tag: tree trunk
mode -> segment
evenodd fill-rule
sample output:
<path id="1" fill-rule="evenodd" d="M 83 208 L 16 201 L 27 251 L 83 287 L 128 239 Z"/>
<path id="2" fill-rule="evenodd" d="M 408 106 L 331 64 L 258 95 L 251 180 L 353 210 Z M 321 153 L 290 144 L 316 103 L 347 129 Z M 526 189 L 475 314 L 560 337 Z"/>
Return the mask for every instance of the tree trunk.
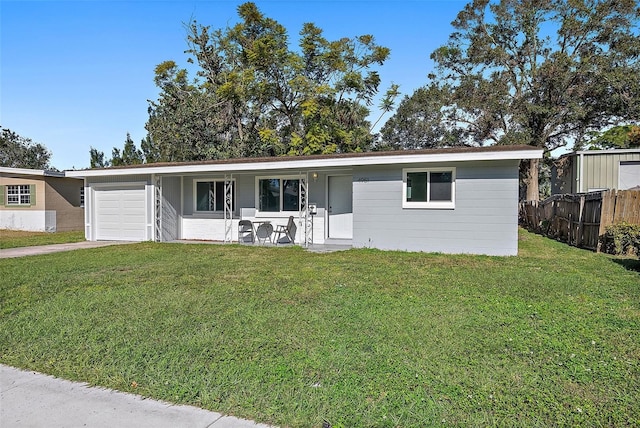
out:
<path id="1" fill-rule="evenodd" d="M 529 166 L 527 172 L 525 184 L 526 184 L 526 200 L 531 201 L 539 201 L 539 179 L 538 175 L 539 171 L 539 159 L 530 159 Z"/>

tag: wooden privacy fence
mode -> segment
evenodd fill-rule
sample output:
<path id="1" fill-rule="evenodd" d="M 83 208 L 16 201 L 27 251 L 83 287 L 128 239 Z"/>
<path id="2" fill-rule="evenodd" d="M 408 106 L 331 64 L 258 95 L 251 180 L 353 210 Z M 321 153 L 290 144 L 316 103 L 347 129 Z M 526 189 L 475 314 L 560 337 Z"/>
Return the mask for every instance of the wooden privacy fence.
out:
<path id="1" fill-rule="evenodd" d="M 520 204 L 520 223 L 527 228 L 581 248 L 599 250 L 599 245 L 608 225 L 621 222 L 640 224 L 640 191 L 632 190 L 619 191 L 612 190 L 601 192 L 554 195 L 542 201 L 525 201 Z"/>

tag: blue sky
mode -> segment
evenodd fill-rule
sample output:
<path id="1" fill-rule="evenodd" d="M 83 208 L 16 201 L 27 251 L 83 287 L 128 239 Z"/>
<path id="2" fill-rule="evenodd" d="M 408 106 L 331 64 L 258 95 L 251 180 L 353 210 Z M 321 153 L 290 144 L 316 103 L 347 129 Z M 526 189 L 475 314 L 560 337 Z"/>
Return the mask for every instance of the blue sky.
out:
<path id="1" fill-rule="evenodd" d="M 148 0 L 80 1 L 0 1 L 0 125 L 44 145 L 52 151 L 51 165 L 59 169 L 80 169 L 89 167 L 89 150 L 92 145 L 110 158 L 112 147 L 122 148 L 128 131 L 137 145 L 146 134 L 148 100 L 156 100 L 158 91 L 153 82 L 155 65 L 167 60 L 174 60 L 181 66 L 187 66 L 185 23 L 192 18 L 213 28 L 224 28 L 237 22 L 236 8 L 242 1 L 187 0 L 183 1 Z M 324 30 L 324 34 L 329 40 L 366 34 L 374 35 L 378 44 L 391 48 L 391 57 L 379 70 L 382 78 L 381 93 L 392 83 L 398 83 L 402 93 L 408 95 L 425 83 L 432 64 L 429 56 L 434 49 L 445 43 L 452 30 L 450 23 L 467 2 L 458 0 L 338 1 L 272 1 L 254 1 L 263 13 L 286 27 L 293 43 L 305 22 L 312 22 Z"/>

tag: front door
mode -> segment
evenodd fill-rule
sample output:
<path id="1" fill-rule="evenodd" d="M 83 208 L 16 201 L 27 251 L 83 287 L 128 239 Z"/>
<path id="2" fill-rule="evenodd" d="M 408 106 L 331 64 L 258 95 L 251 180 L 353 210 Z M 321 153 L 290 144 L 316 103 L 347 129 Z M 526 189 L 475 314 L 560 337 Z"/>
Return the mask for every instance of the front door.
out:
<path id="1" fill-rule="evenodd" d="M 336 239 L 352 239 L 352 176 L 328 176 L 328 237 Z"/>

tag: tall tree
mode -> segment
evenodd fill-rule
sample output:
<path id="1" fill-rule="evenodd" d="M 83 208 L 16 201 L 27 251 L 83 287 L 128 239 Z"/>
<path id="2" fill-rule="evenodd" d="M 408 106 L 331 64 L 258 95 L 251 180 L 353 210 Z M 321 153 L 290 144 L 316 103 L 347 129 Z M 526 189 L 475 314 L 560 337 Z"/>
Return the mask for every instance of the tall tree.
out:
<path id="1" fill-rule="evenodd" d="M 343 152 L 369 150 L 373 139 L 367 119 L 372 101 L 377 94 L 380 78 L 375 67 L 383 64 L 389 54 L 389 50 L 376 44 L 371 35 L 328 41 L 320 29 L 311 23 L 303 24 L 297 49 L 291 48 L 287 30 L 276 21 L 263 15 L 254 3 L 244 3 L 238 7 L 239 22 L 232 27 L 213 30 L 194 21 L 187 26 L 190 60 L 199 66 L 198 80 L 189 80 L 186 71 L 178 68 L 172 60 L 157 66 L 155 81 L 161 92 L 158 100 L 150 103 L 147 127 L 155 148 L 162 160 L 180 160 L 245 156 L 261 156 Z"/>
<path id="2" fill-rule="evenodd" d="M 51 152 L 43 145 L 38 143 L 34 143 L 31 139 L 23 137 L 7 128 L 0 127 L 0 166 L 4 167 L 37 169 L 51 169 L 50 163 Z"/>
<path id="3" fill-rule="evenodd" d="M 455 146 L 465 144 L 465 139 L 461 137 L 462 133 L 460 129 L 446 126 L 446 111 L 442 108 L 448 101 L 448 95 L 444 89 L 435 84 L 418 88 L 411 96 L 405 96 L 393 116 L 386 122 L 381 131 L 381 148 L 393 150 L 406 149 L 418 149 Z"/>
<path id="4" fill-rule="evenodd" d="M 459 129 L 464 144 L 527 144 L 544 149 L 545 155 L 572 142 L 580 146 L 589 132 L 640 117 L 640 69 L 639 6 L 635 0 L 504 0 L 493 2 L 486 0 L 474 0 L 463 9 L 452 24 L 455 30 L 450 36 L 447 44 L 437 49 L 431 56 L 436 66 L 430 80 L 448 96 L 439 111 L 445 116 L 432 115 L 448 129 Z M 538 163 L 536 159 L 526 169 L 527 199 L 538 199 Z"/>

